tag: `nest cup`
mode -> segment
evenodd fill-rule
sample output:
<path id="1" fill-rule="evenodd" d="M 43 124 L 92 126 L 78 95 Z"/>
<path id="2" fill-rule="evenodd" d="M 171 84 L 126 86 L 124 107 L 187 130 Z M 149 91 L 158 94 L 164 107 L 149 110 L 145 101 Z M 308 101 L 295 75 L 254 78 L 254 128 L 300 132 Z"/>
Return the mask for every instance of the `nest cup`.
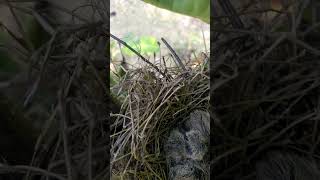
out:
<path id="1" fill-rule="evenodd" d="M 193 110 L 197 109 L 207 111 L 209 103 L 209 85 L 208 62 L 197 66 L 187 64 L 185 72 L 181 67 L 167 67 L 162 64 L 156 65 L 160 71 L 165 72 L 165 76 L 156 71 L 154 67 L 147 66 L 137 69 L 128 71 L 123 79 L 119 84 L 115 93 L 122 96 L 122 104 L 120 112 L 115 112 L 112 114 L 111 137 L 111 166 L 113 179 L 168 179 L 168 173 L 164 149 L 164 142 L 168 137 L 171 130 L 183 123 Z"/>

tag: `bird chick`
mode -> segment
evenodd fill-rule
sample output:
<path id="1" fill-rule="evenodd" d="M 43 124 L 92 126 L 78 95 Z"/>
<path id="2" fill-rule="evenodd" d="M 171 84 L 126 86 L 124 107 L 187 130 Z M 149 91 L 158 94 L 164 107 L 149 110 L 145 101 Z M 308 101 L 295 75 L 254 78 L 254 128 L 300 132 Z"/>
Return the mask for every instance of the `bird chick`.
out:
<path id="1" fill-rule="evenodd" d="M 209 116 L 207 112 L 196 110 L 191 113 L 189 117 L 184 124 L 171 131 L 169 136 L 165 144 L 166 159 L 169 171 L 169 179 L 174 180 L 190 180 L 207 179 L 202 177 L 209 173 L 208 165 L 204 158 L 207 153 L 208 149 L 209 135 L 210 127 Z"/>

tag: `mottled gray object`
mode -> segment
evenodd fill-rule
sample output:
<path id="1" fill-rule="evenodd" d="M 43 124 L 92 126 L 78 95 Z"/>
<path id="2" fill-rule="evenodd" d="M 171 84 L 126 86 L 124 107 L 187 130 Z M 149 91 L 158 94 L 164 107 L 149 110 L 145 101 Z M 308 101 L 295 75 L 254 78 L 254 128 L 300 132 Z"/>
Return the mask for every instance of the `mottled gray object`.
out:
<path id="1" fill-rule="evenodd" d="M 209 179 L 209 164 L 206 160 L 205 156 L 207 156 L 209 139 L 210 135 L 210 120 L 209 115 L 206 111 L 194 110 L 185 122 L 185 123 L 176 128 L 171 131 L 169 136 L 165 143 L 166 160 L 167 162 L 169 173 L 169 180 L 198 180 Z"/>

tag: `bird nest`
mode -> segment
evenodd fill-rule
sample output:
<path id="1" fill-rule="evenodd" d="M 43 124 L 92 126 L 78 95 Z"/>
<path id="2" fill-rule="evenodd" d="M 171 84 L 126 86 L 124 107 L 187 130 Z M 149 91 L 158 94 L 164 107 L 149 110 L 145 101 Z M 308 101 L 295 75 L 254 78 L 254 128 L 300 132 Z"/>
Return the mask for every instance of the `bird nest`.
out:
<path id="1" fill-rule="evenodd" d="M 199 110 L 208 111 L 209 99 L 209 85 L 208 62 L 199 66 L 193 68 L 186 66 L 184 71 L 179 67 L 170 68 L 163 65 L 158 65 L 156 69 L 150 66 L 129 71 L 116 89 L 115 93 L 122 97 L 122 103 L 120 112 L 113 112 L 112 116 L 111 131 L 111 158 L 112 178 L 117 179 L 167 179 L 168 175 L 164 147 L 164 141 L 168 138 L 170 131 L 185 121 L 193 110 Z M 166 72 L 164 76 L 157 71 Z"/>
<path id="2" fill-rule="evenodd" d="M 308 169 L 312 169 L 313 175 L 319 174 L 319 168 L 315 168 L 318 164 L 320 155 L 319 142 L 319 109 L 320 69 L 319 62 L 320 52 L 318 23 L 313 24 L 303 17 L 308 1 L 291 1 L 300 8 L 289 10 L 285 8 L 276 12 L 274 18 L 251 20 L 253 12 L 262 12 L 261 9 L 247 8 L 232 8 L 221 1 L 217 4 L 223 6 L 225 14 L 216 14 L 212 35 L 214 42 L 212 46 L 213 60 L 211 71 L 211 84 L 213 108 L 212 118 L 215 126 L 211 127 L 211 176 L 216 180 L 229 179 L 269 179 L 266 177 L 274 177 L 286 179 L 308 179 L 312 176 Z M 285 174 L 280 172 L 277 176 L 277 168 L 282 169 L 288 168 Z M 265 164 L 272 162 L 273 166 L 260 166 L 259 162 Z M 305 164 L 310 164 L 310 167 L 298 169 Z M 272 153 L 268 155 L 270 151 L 279 151 L 283 154 Z M 304 178 L 298 175 L 302 170 L 304 174 Z M 270 14 L 271 9 L 263 11 Z M 294 154 L 289 158 L 287 154 Z M 256 23 L 253 27 L 251 23 Z"/>
<path id="3" fill-rule="evenodd" d="M 112 178 L 135 179 L 166 179 L 166 166 L 163 148 L 163 141 L 169 134 L 170 130 L 186 119 L 194 109 L 207 111 L 209 98 L 209 83 L 208 64 L 190 68 L 188 65 L 171 68 L 164 65 L 155 65 L 150 63 L 144 68 L 128 71 L 118 86 L 116 91 L 112 90 L 113 96 L 110 95 L 109 80 L 107 68 L 110 58 L 106 52 L 109 50 L 108 23 L 103 21 L 91 22 L 54 27 L 43 18 L 39 16 L 39 24 L 46 31 L 47 39 L 35 46 L 28 38 L 22 39 L 17 39 L 17 48 L 7 47 L 9 54 L 16 55 L 22 67 L 12 78 L 0 85 L 5 97 L 11 100 L 15 108 L 21 110 L 23 127 L 14 127 L 16 131 L 24 131 L 24 125 L 28 126 L 35 135 L 31 139 L 28 148 L 22 144 L 17 143 L 11 157 L 1 157 L 0 168 L 1 179 L 57 179 L 61 180 L 70 179 L 110 179 L 110 155 L 111 154 Z M 23 154 L 23 162 L 14 156 Z M 17 117 L 8 110 L 8 117 Z M 31 9 L 27 9 L 33 16 L 37 15 Z M 27 139 L 31 134 L 21 134 Z M 5 33 L 12 34 L 7 28 Z M 106 14 L 100 10 L 100 15 Z M 109 119 L 109 112 L 113 113 Z M 71 12 L 67 12 L 78 18 Z"/>

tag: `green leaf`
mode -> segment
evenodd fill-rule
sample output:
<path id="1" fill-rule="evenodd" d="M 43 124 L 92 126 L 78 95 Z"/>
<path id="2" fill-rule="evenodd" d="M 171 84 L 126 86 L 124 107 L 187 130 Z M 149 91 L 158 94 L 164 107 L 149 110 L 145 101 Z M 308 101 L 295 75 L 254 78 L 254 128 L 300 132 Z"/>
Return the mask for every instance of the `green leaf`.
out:
<path id="1" fill-rule="evenodd" d="M 144 54 L 151 54 L 159 51 L 159 46 L 157 41 L 156 38 L 155 38 L 151 36 L 142 36 L 139 43 L 141 48 L 141 53 Z"/>
<path id="2" fill-rule="evenodd" d="M 160 49 L 156 38 L 152 36 L 143 36 L 139 37 L 135 36 L 131 33 L 124 38 L 123 39 L 124 43 L 125 42 L 132 48 L 138 52 L 143 55 L 151 55 L 154 53 L 155 53 L 159 52 L 159 48 Z M 130 50 L 129 48 L 125 47 L 122 48 L 124 54 L 128 55 L 129 56 L 135 56 L 135 53 Z"/>
<path id="3" fill-rule="evenodd" d="M 190 16 L 196 18 L 200 19 L 206 23 L 210 23 L 210 0 L 142 0 L 145 2 L 153 5 L 173 12 L 182 14 Z"/>

